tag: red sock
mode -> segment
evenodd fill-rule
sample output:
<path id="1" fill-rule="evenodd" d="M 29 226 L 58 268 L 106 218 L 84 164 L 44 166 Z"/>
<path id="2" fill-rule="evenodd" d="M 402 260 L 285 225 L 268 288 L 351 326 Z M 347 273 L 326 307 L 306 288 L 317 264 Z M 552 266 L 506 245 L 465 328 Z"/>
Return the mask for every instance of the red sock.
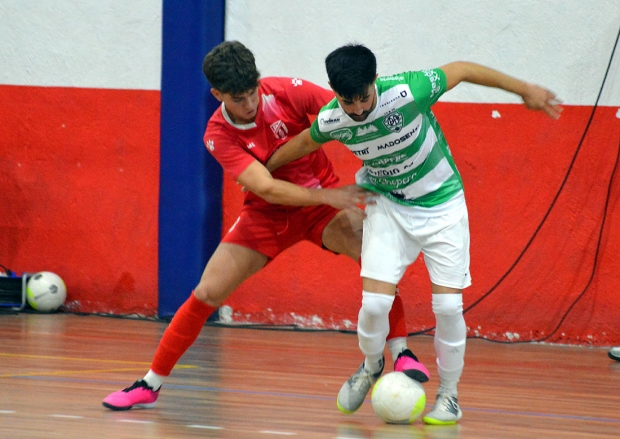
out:
<path id="1" fill-rule="evenodd" d="M 399 294 L 396 294 L 394 300 L 392 307 L 389 314 L 389 318 L 390 330 L 386 340 L 401 337 L 408 337 L 404 312 L 404 308 L 402 300 Z"/>
<path id="2" fill-rule="evenodd" d="M 188 300 L 179 308 L 166 329 L 155 353 L 151 367 L 152 371 L 159 375 L 168 376 L 179 359 L 198 337 L 208 318 L 216 309 L 202 302 L 196 298 L 192 292 Z"/>

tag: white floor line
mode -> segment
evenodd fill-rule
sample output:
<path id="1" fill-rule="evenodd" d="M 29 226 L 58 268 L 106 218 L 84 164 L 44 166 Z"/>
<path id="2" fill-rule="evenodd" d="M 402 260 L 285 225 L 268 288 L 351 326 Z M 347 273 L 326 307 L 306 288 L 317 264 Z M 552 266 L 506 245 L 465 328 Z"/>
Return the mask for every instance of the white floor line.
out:
<path id="1" fill-rule="evenodd" d="M 52 414 L 47 416 L 59 418 L 78 419 L 83 419 L 84 417 L 85 416 L 72 415 L 56 414 Z"/>
<path id="2" fill-rule="evenodd" d="M 188 428 L 206 429 L 215 430 L 222 430 L 225 428 L 217 426 L 213 426 L 203 425 L 194 424 L 192 425 L 187 425 Z"/>

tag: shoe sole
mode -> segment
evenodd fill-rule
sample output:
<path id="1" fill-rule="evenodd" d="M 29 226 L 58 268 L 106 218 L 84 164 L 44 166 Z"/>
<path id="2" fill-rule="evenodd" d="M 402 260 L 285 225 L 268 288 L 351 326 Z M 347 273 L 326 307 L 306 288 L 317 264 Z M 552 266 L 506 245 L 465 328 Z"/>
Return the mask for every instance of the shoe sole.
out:
<path id="1" fill-rule="evenodd" d="M 429 381 L 429 377 L 423 372 L 419 370 L 413 369 L 407 369 L 409 370 L 404 370 L 403 373 L 408 377 L 412 379 L 421 383 L 424 383 Z"/>
<path id="2" fill-rule="evenodd" d="M 461 410 L 457 416 L 457 419 L 449 421 L 444 421 L 433 418 L 426 416 L 422 419 L 425 424 L 434 425 L 453 425 L 457 423 L 462 417 L 462 412 Z"/>
<path id="3" fill-rule="evenodd" d="M 614 355 L 610 352 L 608 352 L 608 354 L 609 358 L 610 358 L 616 361 L 620 361 L 620 357 Z"/>
<path id="4" fill-rule="evenodd" d="M 155 407 L 156 403 L 141 404 L 137 404 L 129 406 L 115 406 L 105 402 L 103 402 L 102 405 L 107 408 L 116 411 L 125 411 L 134 408 L 150 409 Z"/>
<path id="5" fill-rule="evenodd" d="M 456 424 L 458 420 L 450 421 L 442 421 L 432 418 L 424 417 L 423 420 L 424 423 L 430 425 L 452 425 Z"/>

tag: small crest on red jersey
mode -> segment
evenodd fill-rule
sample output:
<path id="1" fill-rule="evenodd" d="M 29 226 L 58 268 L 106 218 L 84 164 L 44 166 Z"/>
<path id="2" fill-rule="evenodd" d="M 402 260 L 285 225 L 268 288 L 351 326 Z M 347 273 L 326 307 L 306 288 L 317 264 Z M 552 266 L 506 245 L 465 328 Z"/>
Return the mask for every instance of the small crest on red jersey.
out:
<path id="1" fill-rule="evenodd" d="M 279 120 L 270 125 L 270 126 L 277 140 L 278 139 L 283 139 L 287 137 L 288 135 L 288 129 L 284 123 L 280 120 Z"/>

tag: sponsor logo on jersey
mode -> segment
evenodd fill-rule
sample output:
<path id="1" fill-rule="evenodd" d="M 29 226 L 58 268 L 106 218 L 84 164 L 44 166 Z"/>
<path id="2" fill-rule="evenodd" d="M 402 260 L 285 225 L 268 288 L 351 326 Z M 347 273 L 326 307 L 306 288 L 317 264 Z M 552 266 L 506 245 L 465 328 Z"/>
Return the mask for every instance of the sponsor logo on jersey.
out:
<path id="1" fill-rule="evenodd" d="M 369 174 L 373 176 L 378 177 L 392 176 L 397 175 L 401 173 L 400 169 L 396 168 L 392 168 L 394 169 L 380 169 L 376 170 L 372 169 L 369 169 Z"/>
<path id="2" fill-rule="evenodd" d="M 410 175 L 399 178 L 388 178 L 390 177 L 380 178 L 369 175 L 369 179 L 371 183 L 377 186 L 405 186 L 409 184 L 413 181 L 413 176 Z M 390 192 L 395 196 L 394 192 Z"/>
<path id="3" fill-rule="evenodd" d="M 210 139 L 208 139 L 206 143 L 207 148 L 211 151 L 215 150 L 214 149 L 214 141 Z"/>
<path id="4" fill-rule="evenodd" d="M 360 127 L 357 129 L 356 136 L 359 137 L 366 136 L 366 135 L 374 133 L 378 131 L 378 128 L 371 124 L 369 125 Z"/>
<path id="5" fill-rule="evenodd" d="M 431 83 L 431 91 L 430 98 L 433 98 L 435 94 L 439 93 L 440 92 L 440 88 L 439 83 L 440 79 L 439 76 L 436 71 L 432 70 L 425 70 L 423 71 L 424 75 L 428 77 Z"/>
<path id="6" fill-rule="evenodd" d="M 302 79 L 297 78 L 293 78 L 291 82 L 294 87 L 299 86 L 301 86 L 303 84 Z"/>
<path id="7" fill-rule="evenodd" d="M 391 104 L 397 100 L 401 98 L 405 98 L 407 96 L 407 92 L 406 90 L 402 90 L 399 95 L 398 95 L 394 97 L 388 101 L 381 104 L 380 107 L 381 108 L 387 106 Z"/>
<path id="8" fill-rule="evenodd" d="M 381 81 L 402 81 L 404 80 L 404 76 L 398 75 L 393 75 L 391 76 L 383 77 L 379 77 L 378 80 Z"/>
<path id="9" fill-rule="evenodd" d="M 245 146 L 247 146 L 247 149 L 251 149 L 255 147 L 256 146 L 254 142 L 251 142 Z"/>
<path id="10" fill-rule="evenodd" d="M 383 123 L 386 128 L 392 132 L 397 133 L 401 131 L 403 127 L 404 123 L 404 118 L 402 114 L 396 110 L 392 110 L 392 111 L 385 115 L 383 119 Z"/>
<path id="11" fill-rule="evenodd" d="M 389 142 L 382 144 L 378 145 L 377 148 L 379 150 L 387 149 L 400 144 L 401 143 L 405 141 L 411 137 L 419 130 L 420 126 L 421 125 L 416 125 L 413 129 L 400 137 Z"/>
<path id="12" fill-rule="evenodd" d="M 377 167 L 387 165 L 394 163 L 399 163 L 403 161 L 403 160 L 407 158 L 407 153 L 394 153 L 387 156 L 383 156 L 372 160 L 367 162 L 368 167 Z"/>
<path id="13" fill-rule="evenodd" d="M 364 156 L 369 154 L 369 147 L 367 147 L 361 150 L 355 151 L 352 150 L 353 154 L 357 156 Z"/>
<path id="14" fill-rule="evenodd" d="M 277 139 L 282 139 L 286 138 L 288 134 L 288 130 L 285 124 L 280 120 L 278 120 L 270 125 L 270 127 L 276 138 Z"/>
<path id="15" fill-rule="evenodd" d="M 330 133 L 330 137 L 331 137 L 336 140 L 343 142 L 347 140 L 350 140 L 353 136 L 353 134 L 351 130 L 347 128 L 337 130 Z"/>
<path id="16" fill-rule="evenodd" d="M 321 118 L 319 121 L 321 124 L 326 125 L 334 123 L 340 122 L 340 118 L 331 118 L 327 119 Z"/>

